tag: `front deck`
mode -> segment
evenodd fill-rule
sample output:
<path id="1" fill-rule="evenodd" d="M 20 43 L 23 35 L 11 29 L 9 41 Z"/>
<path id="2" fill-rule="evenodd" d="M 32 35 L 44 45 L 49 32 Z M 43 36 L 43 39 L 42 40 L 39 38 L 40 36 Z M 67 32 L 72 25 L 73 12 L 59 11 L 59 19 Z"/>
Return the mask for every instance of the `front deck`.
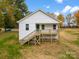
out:
<path id="1" fill-rule="evenodd" d="M 34 35 L 35 33 L 35 37 L 30 41 L 33 41 L 34 44 L 42 42 L 47 42 L 48 41 L 52 42 L 53 40 L 57 40 L 59 35 L 58 36 L 58 31 L 48 30 L 38 30 L 40 31 L 35 31 Z"/>

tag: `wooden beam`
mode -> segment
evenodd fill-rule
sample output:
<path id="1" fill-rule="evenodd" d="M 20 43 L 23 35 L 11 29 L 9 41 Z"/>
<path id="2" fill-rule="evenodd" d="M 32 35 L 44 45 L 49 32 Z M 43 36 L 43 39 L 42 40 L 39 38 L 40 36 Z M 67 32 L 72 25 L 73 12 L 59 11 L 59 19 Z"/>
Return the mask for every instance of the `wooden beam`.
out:
<path id="1" fill-rule="evenodd" d="M 51 33 L 51 44 L 52 42 L 52 31 Z"/>
<path id="2" fill-rule="evenodd" d="M 34 43 L 36 46 L 36 38 L 35 36 Z"/>
<path id="3" fill-rule="evenodd" d="M 29 46 L 29 41 L 27 42 L 28 44 Z"/>
<path id="4" fill-rule="evenodd" d="M 40 43 L 40 34 L 39 36 L 39 45 Z"/>
<path id="5" fill-rule="evenodd" d="M 58 41 L 60 38 L 60 25 L 58 23 L 58 35 L 57 33 L 58 37 Z"/>
<path id="6" fill-rule="evenodd" d="M 41 40 L 43 44 L 43 34 L 41 34 Z"/>

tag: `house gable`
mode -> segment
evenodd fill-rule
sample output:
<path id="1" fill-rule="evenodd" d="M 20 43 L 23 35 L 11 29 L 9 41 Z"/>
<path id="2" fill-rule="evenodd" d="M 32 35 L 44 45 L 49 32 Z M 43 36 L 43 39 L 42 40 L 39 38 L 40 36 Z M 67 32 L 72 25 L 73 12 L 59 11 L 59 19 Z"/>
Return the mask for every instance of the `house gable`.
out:
<path id="1" fill-rule="evenodd" d="M 47 14 L 40 10 L 38 10 L 38 11 L 30 15 L 25 17 L 22 19 L 18 21 L 18 23 L 22 22 L 31 23 L 60 23 L 58 21 L 47 15 Z"/>

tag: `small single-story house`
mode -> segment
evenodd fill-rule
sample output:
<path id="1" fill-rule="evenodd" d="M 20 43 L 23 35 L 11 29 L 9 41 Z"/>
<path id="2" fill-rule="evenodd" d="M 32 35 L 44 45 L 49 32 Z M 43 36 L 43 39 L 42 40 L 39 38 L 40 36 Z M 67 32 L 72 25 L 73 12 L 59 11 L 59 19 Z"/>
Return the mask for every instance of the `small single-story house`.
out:
<path id="1" fill-rule="evenodd" d="M 40 10 L 36 11 L 36 12 L 25 17 L 17 22 L 19 25 L 19 41 L 23 46 L 23 44 L 28 42 L 32 40 L 33 41 L 34 39 L 34 42 L 39 42 L 42 38 L 42 40 L 45 39 L 50 39 L 48 40 L 52 39 L 50 40 L 57 39 L 58 39 L 58 35 L 59 37 L 58 32 L 58 31 L 59 26 L 58 28 L 59 25 L 57 24 L 61 23 L 57 20 L 53 18 L 41 10 Z M 38 41 L 35 41 L 36 40 Z"/>

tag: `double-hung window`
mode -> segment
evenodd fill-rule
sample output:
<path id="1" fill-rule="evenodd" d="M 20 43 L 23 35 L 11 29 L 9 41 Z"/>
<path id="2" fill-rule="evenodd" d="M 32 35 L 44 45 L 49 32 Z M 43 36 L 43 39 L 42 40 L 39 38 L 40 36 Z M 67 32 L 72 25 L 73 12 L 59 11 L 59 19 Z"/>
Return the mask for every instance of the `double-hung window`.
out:
<path id="1" fill-rule="evenodd" d="M 29 30 L 29 24 L 26 24 L 26 30 Z"/>

